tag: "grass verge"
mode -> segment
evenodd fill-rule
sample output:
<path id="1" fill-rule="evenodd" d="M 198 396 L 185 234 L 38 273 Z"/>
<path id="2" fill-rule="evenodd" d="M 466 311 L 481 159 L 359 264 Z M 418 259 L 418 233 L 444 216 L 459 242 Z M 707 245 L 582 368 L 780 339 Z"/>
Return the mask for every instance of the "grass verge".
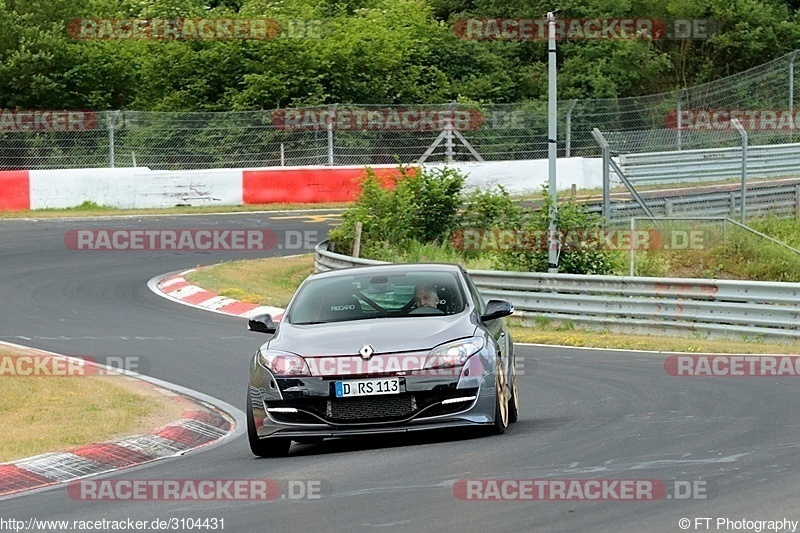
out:
<path id="1" fill-rule="evenodd" d="M 790 344 L 767 342 L 762 339 L 742 340 L 709 339 L 696 336 L 688 337 L 675 337 L 628 334 L 582 330 L 544 322 L 531 327 L 522 326 L 512 318 L 510 325 L 513 338 L 518 342 L 602 348 L 701 353 L 755 353 L 800 354 L 800 343 Z M 187 280 L 211 291 L 248 302 L 285 308 L 298 284 L 314 270 L 314 254 L 287 258 L 272 258 L 249 261 L 239 261 L 206 267 L 186 276 Z"/>
<path id="2" fill-rule="evenodd" d="M 270 204 L 235 206 L 180 206 L 165 208 L 137 209 L 119 209 L 111 207 L 98 205 L 93 202 L 86 202 L 73 208 L 14 211 L 0 211 L 0 219 L 19 218 L 34 218 L 38 219 L 55 218 L 98 217 L 128 216 L 208 214 L 265 211 L 285 211 L 323 209 L 339 209 L 347 207 L 348 203 L 290 204 Z"/>
<path id="3" fill-rule="evenodd" d="M 136 380 L 122 376 L 59 377 L 47 376 L 24 376 L 2 375 L 0 379 L 0 452 L 0 462 L 7 462 L 48 452 L 61 451 L 83 445 L 148 431 L 179 419 L 185 406 Z M 0 359 L 12 356 L 43 355 L 39 352 L 0 344 Z"/>
<path id="4" fill-rule="evenodd" d="M 314 254 L 306 254 L 298 256 L 277 259 L 273 258 L 227 262 L 199 269 L 185 276 L 187 280 L 210 291 L 223 296 L 243 301 L 284 308 L 301 282 L 314 271 Z"/>

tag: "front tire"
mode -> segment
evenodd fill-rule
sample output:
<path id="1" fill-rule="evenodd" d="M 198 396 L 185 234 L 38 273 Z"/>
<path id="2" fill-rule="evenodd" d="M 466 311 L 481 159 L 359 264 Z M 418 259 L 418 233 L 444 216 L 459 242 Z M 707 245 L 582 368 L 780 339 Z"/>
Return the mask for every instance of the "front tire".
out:
<path id="1" fill-rule="evenodd" d="M 493 434 L 497 435 L 504 434 L 509 424 L 509 401 L 506 394 L 505 379 L 501 368 L 497 368 L 496 393 L 496 401 L 494 423 L 492 429 Z"/>
<path id="2" fill-rule="evenodd" d="M 251 452 L 258 457 L 282 457 L 288 454 L 291 443 L 291 439 L 285 438 L 278 438 L 260 439 L 257 433 L 252 408 L 250 391 L 248 389 L 246 414 L 247 420 L 248 439 Z"/>
<path id="3" fill-rule="evenodd" d="M 511 397 L 509 403 L 509 419 L 508 417 L 510 423 L 516 423 L 518 419 L 519 415 L 519 401 L 518 390 L 516 380 L 516 374 L 512 375 L 511 393 Z"/>

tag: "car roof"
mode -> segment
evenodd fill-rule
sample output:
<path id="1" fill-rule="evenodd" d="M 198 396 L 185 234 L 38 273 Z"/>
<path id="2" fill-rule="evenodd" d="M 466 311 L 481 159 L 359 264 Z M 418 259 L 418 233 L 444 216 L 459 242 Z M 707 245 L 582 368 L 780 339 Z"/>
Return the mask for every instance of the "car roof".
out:
<path id="1" fill-rule="evenodd" d="M 386 263 L 388 264 L 358 266 L 315 273 L 310 276 L 316 278 L 321 278 L 356 275 L 361 273 L 370 274 L 392 274 L 414 272 L 450 272 L 455 273 L 464 272 L 461 266 L 456 264 L 442 263 Z"/>

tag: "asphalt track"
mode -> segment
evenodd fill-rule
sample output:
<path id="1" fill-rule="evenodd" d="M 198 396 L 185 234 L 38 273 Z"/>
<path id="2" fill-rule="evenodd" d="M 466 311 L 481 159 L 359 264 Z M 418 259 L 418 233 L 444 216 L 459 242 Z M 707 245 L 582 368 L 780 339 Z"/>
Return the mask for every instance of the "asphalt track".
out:
<path id="1" fill-rule="evenodd" d="M 800 519 L 800 421 L 797 416 L 800 394 L 797 378 L 680 378 L 667 376 L 663 367 L 665 355 L 558 348 L 519 347 L 524 371 L 520 384 L 522 419 L 501 437 L 477 437 L 467 434 L 439 434 L 337 441 L 295 446 L 287 459 L 257 459 L 251 455 L 243 435 L 215 447 L 107 476 L 111 479 L 229 479 L 322 480 L 325 494 L 319 499 L 263 501 L 87 501 L 70 498 L 64 485 L 0 501 L 0 520 L 83 520 L 224 519 L 225 531 L 446 531 L 680 531 L 679 518 L 691 519 L 690 531 L 733 531 L 732 526 L 717 528 L 716 518 L 759 520 Z M 72 355 L 148 357 L 151 375 L 243 408 L 249 357 L 265 337 L 245 330 L 243 320 L 189 308 L 154 295 L 145 284 L 155 275 L 235 258 L 264 256 L 264 252 L 142 252 L 74 251 L 63 244 L 67 230 L 92 228 L 157 229 L 257 228 L 275 230 L 281 243 L 284 230 L 324 230 L 328 221 L 249 213 L 240 215 L 82 220 L 0 220 L 0 339 Z M 462 501 L 454 495 L 453 486 L 459 479 L 644 479 L 706 483 L 707 499 L 644 501 Z M 283 249 L 267 253 L 276 255 L 300 252 Z M 712 517 L 708 527 L 694 519 Z"/>

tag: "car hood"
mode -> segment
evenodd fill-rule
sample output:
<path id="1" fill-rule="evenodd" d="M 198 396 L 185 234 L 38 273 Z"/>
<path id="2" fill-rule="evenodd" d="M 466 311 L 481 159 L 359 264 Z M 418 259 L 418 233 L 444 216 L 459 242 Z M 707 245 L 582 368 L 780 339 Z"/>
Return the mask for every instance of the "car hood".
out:
<path id="1" fill-rule="evenodd" d="M 416 317 L 398 318 L 380 318 L 341 322 L 306 325 L 295 325 L 287 323 L 280 323 L 278 331 L 272 339 L 264 344 L 264 348 L 290 352 L 306 357 L 319 357 L 358 354 L 363 346 L 370 344 L 376 353 L 403 352 L 428 350 L 447 341 L 473 336 L 476 329 L 468 312 L 455 316 Z"/>

